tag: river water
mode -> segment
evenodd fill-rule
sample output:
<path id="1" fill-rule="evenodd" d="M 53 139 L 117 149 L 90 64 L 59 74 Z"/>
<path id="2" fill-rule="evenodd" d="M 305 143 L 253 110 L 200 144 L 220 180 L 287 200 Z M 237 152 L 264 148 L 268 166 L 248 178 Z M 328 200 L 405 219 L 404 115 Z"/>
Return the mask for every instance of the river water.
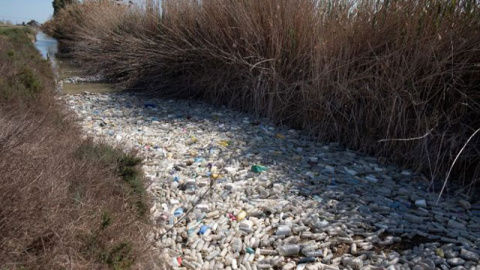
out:
<path id="1" fill-rule="evenodd" d="M 58 87 L 58 91 L 68 94 L 78 94 L 86 91 L 95 93 L 114 92 L 120 90 L 109 83 L 95 81 L 76 83 L 68 83 L 73 78 L 77 78 L 90 77 L 79 66 L 74 64 L 71 60 L 55 57 L 58 51 L 58 41 L 42 32 L 38 32 L 36 36 L 35 46 L 45 60 L 46 58 L 51 62 L 57 83 Z"/>
<path id="2" fill-rule="evenodd" d="M 39 50 L 41 54 L 44 59 L 53 58 L 58 51 L 58 41 L 55 39 L 46 35 L 46 34 L 42 32 L 38 32 L 36 36 L 35 47 Z"/>

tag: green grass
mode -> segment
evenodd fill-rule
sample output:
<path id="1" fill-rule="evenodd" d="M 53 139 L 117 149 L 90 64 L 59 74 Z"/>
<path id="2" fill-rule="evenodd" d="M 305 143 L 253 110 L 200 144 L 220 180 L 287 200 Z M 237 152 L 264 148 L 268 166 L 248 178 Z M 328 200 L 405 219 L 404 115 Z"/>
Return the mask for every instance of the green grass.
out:
<path id="1" fill-rule="evenodd" d="M 2 49 L 0 52 L 0 68 L 7 65 L 9 68 L 2 71 L 2 79 L 0 79 L 0 99 L 7 101 L 11 101 L 15 100 L 25 102 L 33 102 L 43 90 L 52 87 L 53 83 L 53 76 L 47 61 L 41 58 L 39 53 L 35 49 L 31 39 L 35 33 L 28 27 L 0 27 L 0 42 Z"/>
<path id="2" fill-rule="evenodd" d="M 102 239 L 104 231 L 114 224 L 114 219 L 108 211 L 103 211 L 101 218 L 101 222 L 98 229 L 86 237 L 85 241 L 86 245 L 85 252 L 87 256 L 95 258 L 100 263 L 108 265 L 110 269 L 121 270 L 131 269 L 132 266 L 135 260 L 132 243 L 128 241 L 122 241 L 107 247 Z"/>
<path id="3" fill-rule="evenodd" d="M 130 153 L 126 153 L 119 149 L 110 146 L 106 144 L 94 144 L 87 142 L 78 148 L 75 155 L 80 159 L 85 160 L 93 160 L 104 167 L 111 167 L 112 165 L 116 167 L 116 174 L 124 181 L 123 189 L 129 197 L 135 198 L 131 202 L 132 206 L 136 208 L 138 215 L 144 217 L 147 212 L 147 204 L 145 203 L 144 196 L 146 192 L 143 182 L 143 173 L 140 166 L 142 159 Z"/>

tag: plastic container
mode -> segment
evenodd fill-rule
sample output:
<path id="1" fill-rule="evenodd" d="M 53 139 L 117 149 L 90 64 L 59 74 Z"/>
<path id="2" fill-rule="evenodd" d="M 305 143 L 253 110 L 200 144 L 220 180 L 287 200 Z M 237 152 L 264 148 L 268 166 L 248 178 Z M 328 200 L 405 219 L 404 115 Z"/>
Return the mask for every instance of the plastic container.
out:
<path id="1" fill-rule="evenodd" d="M 235 238 L 232 240 L 231 249 L 233 253 L 237 253 L 241 251 L 242 249 L 242 243 L 241 239 L 237 238 Z"/>
<path id="2" fill-rule="evenodd" d="M 200 228 L 199 232 L 197 233 L 201 235 L 202 235 L 206 233 L 209 229 L 209 226 L 205 225 L 202 225 Z"/>
<path id="3" fill-rule="evenodd" d="M 282 226 L 279 226 L 276 232 L 276 235 L 281 236 L 287 236 L 291 234 L 291 229 L 290 227 L 285 225 L 280 225 Z"/>
<path id="4" fill-rule="evenodd" d="M 237 221 L 241 221 L 245 218 L 247 214 L 246 212 L 242 210 L 243 211 L 241 211 L 236 215 L 236 219 Z"/>
<path id="5" fill-rule="evenodd" d="M 183 215 L 184 211 L 183 208 L 179 207 L 181 208 L 177 208 L 174 212 L 174 216 L 176 217 L 179 217 Z"/>
<path id="6" fill-rule="evenodd" d="M 311 250 L 313 251 L 302 252 L 305 256 L 312 257 L 318 257 L 323 256 L 323 252 L 320 250 Z"/>
<path id="7" fill-rule="evenodd" d="M 291 244 L 293 245 L 285 245 L 278 248 L 278 251 L 279 255 L 284 256 L 292 256 L 297 255 L 300 251 L 300 246 L 295 244 Z"/>
<path id="8" fill-rule="evenodd" d="M 299 264 L 304 263 L 315 262 L 316 259 L 313 257 L 303 257 L 305 258 L 301 258 L 298 262 Z"/>
<path id="9" fill-rule="evenodd" d="M 267 167 L 260 165 L 254 165 L 251 167 L 251 171 L 255 173 L 260 173 L 266 171 L 267 171 Z"/>

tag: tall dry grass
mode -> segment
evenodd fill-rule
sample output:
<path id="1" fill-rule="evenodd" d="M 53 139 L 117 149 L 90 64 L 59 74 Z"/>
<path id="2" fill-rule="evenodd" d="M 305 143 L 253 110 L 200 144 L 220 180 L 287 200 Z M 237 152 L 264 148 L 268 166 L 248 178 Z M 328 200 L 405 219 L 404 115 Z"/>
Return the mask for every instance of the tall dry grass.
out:
<path id="1" fill-rule="evenodd" d="M 137 207 L 141 201 L 147 203 L 145 195 L 131 189 L 120 177 L 122 168 L 136 164 L 138 160 L 116 149 L 82 139 L 80 130 L 66 109 L 55 101 L 53 75 L 48 62 L 42 59 L 30 40 L 31 31 L 26 28 L 5 28 L 0 31 L 0 117 L 0 269 L 153 269 L 147 246 L 146 236 L 150 229 L 147 217 L 140 216 Z"/>
<path id="2" fill-rule="evenodd" d="M 146 8 L 120 6 L 103 1 L 90 1 L 69 7 L 50 23 L 49 30 L 64 41 L 64 47 L 93 72 L 100 72 L 112 79 L 131 87 L 179 97 L 194 97 L 235 107 L 269 117 L 279 123 L 306 129 L 321 140 L 340 142 L 351 148 L 377 155 L 424 173 L 432 179 L 443 180 L 459 150 L 480 125 L 480 31 L 479 1 L 473 0 L 446 1 L 442 0 L 344 0 L 336 1 L 302 0 L 295 1 L 285 0 L 164 0 L 160 9 L 151 0 Z M 474 136 L 455 164 L 451 179 L 471 189 L 478 180 L 480 173 L 480 138 Z"/>

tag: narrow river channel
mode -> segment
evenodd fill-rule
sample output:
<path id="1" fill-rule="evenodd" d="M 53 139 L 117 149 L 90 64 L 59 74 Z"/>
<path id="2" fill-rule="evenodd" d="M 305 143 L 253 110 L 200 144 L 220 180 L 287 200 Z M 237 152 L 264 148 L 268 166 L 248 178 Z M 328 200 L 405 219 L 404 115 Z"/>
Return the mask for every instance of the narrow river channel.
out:
<path id="1" fill-rule="evenodd" d="M 48 59 L 51 63 L 59 86 L 58 90 L 66 94 L 76 94 L 85 92 L 100 93 L 121 91 L 112 84 L 96 80 L 88 80 L 94 77 L 90 76 L 83 70 L 75 64 L 70 59 L 60 58 L 56 58 L 56 54 L 58 53 L 58 41 L 51 37 L 40 31 L 36 36 L 35 46 L 44 59 Z"/>

